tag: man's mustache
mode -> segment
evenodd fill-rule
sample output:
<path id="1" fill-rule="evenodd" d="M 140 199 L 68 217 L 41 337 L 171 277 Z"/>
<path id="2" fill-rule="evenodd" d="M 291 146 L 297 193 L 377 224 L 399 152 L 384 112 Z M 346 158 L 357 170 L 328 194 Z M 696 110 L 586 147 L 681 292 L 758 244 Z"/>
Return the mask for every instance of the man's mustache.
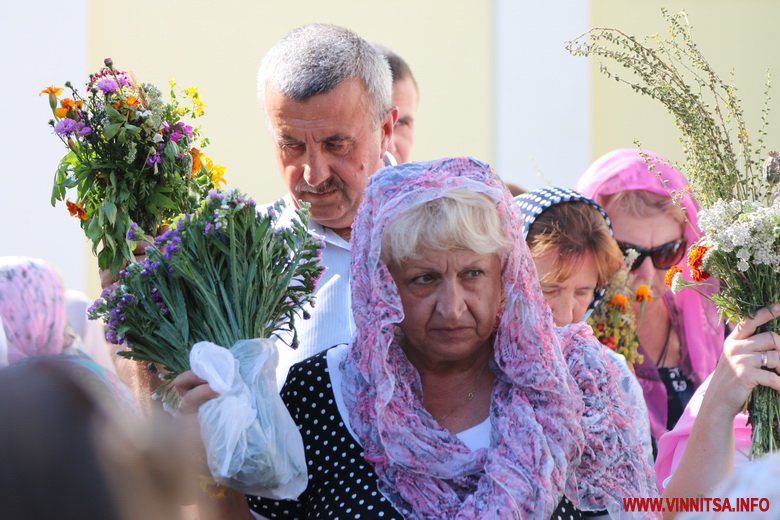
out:
<path id="1" fill-rule="evenodd" d="M 340 190 L 344 187 L 341 181 L 337 176 L 332 176 L 315 186 L 311 185 L 303 179 L 295 186 L 295 193 L 307 193 L 320 194 L 336 190 Z"/>

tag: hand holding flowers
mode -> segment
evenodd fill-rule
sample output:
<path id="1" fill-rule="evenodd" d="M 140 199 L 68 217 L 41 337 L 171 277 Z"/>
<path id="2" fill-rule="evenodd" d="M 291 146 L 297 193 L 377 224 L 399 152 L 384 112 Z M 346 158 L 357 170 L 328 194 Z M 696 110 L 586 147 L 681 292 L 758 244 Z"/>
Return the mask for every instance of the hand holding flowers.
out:
<path id="1" fill-rule="evenodd" d="M 763 141 L 768 123 L 769 79 L 766 84 L 766 100 L 761 116 L 762 123 L 755 144 L 749 137 L 736 87 L 721 80 L 694 42 L 686 13 L 672 14 L 662 11 L 669 24 L 668 39 L 657 35 L 642 41 L 617 29 L 595 29 L 567 44 L 573 55 L 603 57 L 622 67 L 630 74 L 626 77 L 619 76 L 602 64 L 603 73 L 662 103 L 675 118 L 686 158 L 684 167 L 690 186 L 686 188 L 704 207 L 697 213 L 702 236 L 690 249 L 688 259 L 689 279 L 685 279 L 682 268 L 674 267 L 667 273 L 666 282 L 676 293 L 685 288 L 694 288 L 715 303 L 723 316 L 733 323 L 756 316 L 760 309 L 780 300 L 780 205 L 778 201 L 780 174 L 780 154 L 766 151 Z M 753 391 L 748 407 L 753 433 L 751 452 L 756 456 L 780 448 L 780 395 L 766 386 L 758 386 Z M 771 318 L 758 327 L 757 331 L 780 331 L 780 320 Z M 672 197 L 679 199 L 685 193 L 672 193 Z"/>

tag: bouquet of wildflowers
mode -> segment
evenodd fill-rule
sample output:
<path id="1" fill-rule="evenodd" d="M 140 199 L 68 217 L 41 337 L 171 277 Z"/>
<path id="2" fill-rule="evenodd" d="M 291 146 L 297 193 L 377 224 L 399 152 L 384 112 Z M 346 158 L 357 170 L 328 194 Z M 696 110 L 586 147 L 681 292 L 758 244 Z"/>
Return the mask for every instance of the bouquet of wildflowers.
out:
<path id="1" fill-rule="evenodd" d="M 90 319 L 102 318 L 106 323 L 106 337 L 113 344 L 127 343 L 128 349 L 118 354 L 142 362 L 156 364 L 164 370 L 164 381 L 157 393 L 168 395 L 170 380 L 190 368 L 189 354 L 192 344 L 205 340 L 229 347 L 242 339 L 265 338 L 284 331 L 293 333 L 293 344 L 297 341 L 293 324 L 296 313 L 307 303 L 311 302 L 315 283 L 321 272 L 319 261 L 319 243 L 306 231 L 307 213 L 301 210 L 290 228 L 276 228 L 280 204 L 265 214 L 258 213 L 254 202 L 235 190 L 224 192 L 212 190 L 199 210 L 180 219 L 174 228 L 160 235 L 146 251 L 147 257 L 122 269 L 116 284 L 106 289 L 90 309 Z"/>
<path id="2" fill-rule="evenodd" d="M 629 250 L 625 257 L 622 265 L 610 279 L 605 290 L 604 297 L 600 304 L 596 306 L 587 321 L 592 328 L 596 338 L 608 348 L 624 356 L 630 367 L 643 362 L 644 358 L 638 351 L 639 343 L 636 331 L 641 320 L 644 305 L 652 300 L 652 293 L 648 285 L 644 284 L 638 285 L 634 290 L 635 276 L 630 273 L 630 267 L 638 256 L 637 251 Z M 640 315 L 636 315 L 628 297 L 639 303 Z"/>
<path id="3" fill-rule="evenodd" d="M 673 291 L 705 285 L 716 285 L 717 291 L 710 297 L 727 319 L 734 322 L 780 300 L 780 206 L 778 184 L 780 180 L 780 155 L 766 150 L 763 142 L 768 122 L 768 80 L 761 125 L 755 145 L 749 138 L 736 88 L 720 79 L 693 41 L 685 13 L 674 15 L 662 11 L 670 26 L 668 39 L 657 36 L 643 42 L 616 29 L 595 29 L 566 45 L 572 54 L 605 58 L 623 67 L 633 75 L 627 79 L 612 72 L 604 65 L 600 68 L 605 74 L 662 103 L 675 116 L 686 158 L 684 166 L 692 192 L 703 208 L 698 214 L 702 236 L 690 249 L 688 255 L 689 279 L 685 278 L 681 267 L 673 267 L 667 274 L 667 283 Z M 766 387 L 758 386 L 748 401 L 749 422 L 752 426 L 752 456 L 780 449 L 780 394 Z M 758 332 L 769 330 L 780 333 L 780 320 L 774 319 Z"/>
<path id="4" fill-rule="evenodd" d="M 162 226 L 178 215 L 194 210 L 209 190 L 223 181 L 224 168 L 203 157 L 200 150 L 209 141 L 200 137 L 199 131 L 181 118 L 202 116 L 205 106 L 194 86 L 184 90 L 184 103 L 176 97 L 175 84 L 171 80 L 170 101 L 164 102 L 160 91 L 153 85 L 136 83 L 128 73 L 113 68 L 112 59 L 106 59 L 104 68 L 89 77 L 85 98 L 67 81 L 70 97 L 61 97 L 63 88 L 47 87 L 40 94 L 47 94 L 54 118 L 49 123 L 68 150 L 57 168 L 52 194 L 52 204 L 64 200 L 71 215 L 78 218 L 98 257 L 99 266 L 116 274 L 124 261 L 131 261 L 136 242 L 157 234 Z M 69 200 L 68 191 L 75 188 L 75 201 Z"/>
<path id="5" fill-rule="evenodd" d="M 235 190 L 224 192 L 212 190 L 197 213 L 185 215 L 175 227 L 158 237 L 146 251 L 148 257 L 121 270 L 119 281 L 90 308 L 90 317 L 106 319 L 108 337 L 113 343 L 127 342 L 129 348 L 119 354 L 142 362 L 158 364 L 163 370 L 163 382 L 156 391 L 170 408 L 176 406 L 171 379 L 189 368 L 208 383 L 220 396 L 201 405 L 198 414 L 210 472 L 219 483 L 243 492 L 281 499 L 296 498 L 308 484 L 303 443 L 298 430 L 280 398 L 276 387 L 277 343 L 270 337 L 280 332 L 292 332 L 295 339 L 294 319 L 304 305 L 311 302 L 315 283 L 320 274 L 319 251 L 321 244 L 307 232 L 307 212 L 302 210 L 288 228 L 277 225 L 281 203 L 264 214 L 258 213 L 254 202 Z"/>

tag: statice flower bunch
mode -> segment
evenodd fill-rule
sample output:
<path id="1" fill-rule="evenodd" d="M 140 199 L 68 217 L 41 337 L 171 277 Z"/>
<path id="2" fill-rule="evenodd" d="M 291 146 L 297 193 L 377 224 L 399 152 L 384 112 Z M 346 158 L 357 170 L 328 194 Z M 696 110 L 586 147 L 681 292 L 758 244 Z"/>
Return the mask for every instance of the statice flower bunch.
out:
<path id="1" fill-rule="evenodd" d="M 307 232 L 308 211 L 305 207 L 296 211 L 297 218 L 284 227 L 278 221 L 283 206 L 280 202 L 272 211 L 258 211 L 254 201 L 236 190 L 223 191 L 212 190 L 197 211 L 182 217 L 175 226 L 158 237 L 146 250 L 147 257 L 120 270 L 118 283 L 104 292 L 89 310 L 91 319 L 102 318 L 106 323 L 106 336 L 113 344 L 126 343 L 127 347 L 120 355 L 140 362 L 155 364 L 164 375 L 162 384 L 156 393 L 171 401 L 170 380 L 190 368 L 189 351 L 196 342 L 207 341 L 227 347 L 247 338 L 292 337 L 292 347 L 297 342 L 293 320 L 308 318 L 301 308 L 312 302 L 314 286 L 322 270 L 319 263 L 320 242 Z"/>
<path id="2" fill-rule="evenodd" d="M 103 68 L 90 76 L 83 97 L 69 81 L 64 84 L 71 94 L 64 96 L 64 88 L 50 86 L 39 93 L 47 95 L 53 116 L 49 123 L 68 150 L 57 168 L 51 199 L 52 205 L 64 200 L 71 215 L 77 217 L 97 256 L 101 269 L 110 269 L 116 275 L 124 263 L 133 261 L 132 251 L 140 241 L 148 241 L 178 215 L 195 210 L 209 190 L 223 183 L 224 168 L 202 154 L 201 149 L 209 143 L 188 120 L 203 115 L 205 106 L 195 87 L 180 90 L 170 81 L 170 101 L 165 101 L 159 88 L 147 83 L 137 83 L 128 72 L 116 69 L 111 58 L 106 58 Z"/>

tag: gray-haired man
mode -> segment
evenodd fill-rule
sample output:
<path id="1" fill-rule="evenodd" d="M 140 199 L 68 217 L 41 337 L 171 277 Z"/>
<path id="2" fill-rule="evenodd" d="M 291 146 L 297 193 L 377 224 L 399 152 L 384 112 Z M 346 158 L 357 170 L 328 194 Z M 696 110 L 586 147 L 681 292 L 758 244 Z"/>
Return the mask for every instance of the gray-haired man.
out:
<path id="1" fill-rule="evenodd" d="M 296 321 L 296 328 L 300 341 L 298 350 L 280 349 L 279 381 L 283 381 L 291 365 L 333 345 L 348 342 L 354 330 L 350 305 L 349 280 L 349 241 L 351 228 L 369 176 L 385 164 L 385 157 L 398 113 L 391 101 L 392 77 L 386 60 L 367 42 L 355 33 L 341 27 L 313 24 L 294 30 L 272 47 L 263 59 L 258 76 L 259 93 L 273 138 L 276 157 L 291 199 L 297 205 L 300 199 L 310 204 L 311 219 L 310 232 L 323 239 L 325 246 L 322 257 L 325 271 L 318 284 L 315 309 L 308 309 L 312 319 Z M 292 218 L 291 210 L 283 218 Z"/>

